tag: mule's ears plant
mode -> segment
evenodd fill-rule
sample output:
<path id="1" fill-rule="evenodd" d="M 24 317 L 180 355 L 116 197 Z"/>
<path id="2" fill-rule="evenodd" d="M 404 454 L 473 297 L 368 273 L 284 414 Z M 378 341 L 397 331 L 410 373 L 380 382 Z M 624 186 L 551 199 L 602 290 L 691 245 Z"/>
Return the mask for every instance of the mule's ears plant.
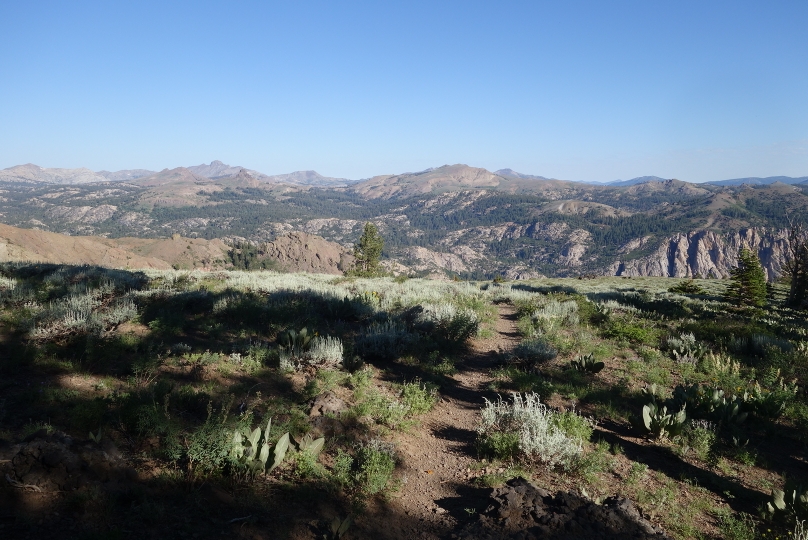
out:
<path id="1" fill-rule="evenodd" d="M 273 452 L 274 458 L 272 466 L 269 468 L 268 472 L 270 472 L 279 466 L 282 462 L 288 450 L 290 442 L 289 437 L 289 433 L 287 432 L 281 436 L 275 447 Z"/>
<path id="2" fill-rule="evenodd" d="M 300 352 L 307 350 L 314 335 L 309 334 L 308 329 L 305 327 L 298 332 L 293 329 L 290 329 L 280 334 L 278 338 L 278 343 L 283 347 L 291 351 Z"/>
<path id="3" fill-rule="evenodd" d="M 335 517 L 330 526 L 330 534 L 325 535 L 323 536 L 324 540 L 340 540 L 344 535 L 353 523 L 353 517 L 349 515 L 343 521 L 339 517 Z"/>
<path id="4" fill-rule="evenodd" d="M 659 386 L 655 383 L 654 383 L 649 386 L 647 385 L 641 389 L 641 393 L 651 398 L 652 402 L 655 403 L 659 400 L 660 401 L 664 401 L 663 393 L 663 388 Z"/>
<path id="5" fill-rule="evenodd" d="M 313 457 L 317 457 L 322 450 L 324 445 L 325 439 L 322 437 L 314 440 L 310 434 L 306 434 L 300 441 L 298 444 L 298 450 L 301 452 L 307 452 L 313 456 Z"/>
<path id="6" fill-rule="evenodd" d="M 605 367 L 605 363 L 601 361 L 595 361 L 594 356 L 591 354 L 580 356 L 576 359 L 570 362 L 571 367 L 580 372 L 591 373 L 595 374 L 601 371 Z"/>
<path id="7" fill-rule="evenodd" d="M 100 443 L 102 436 L 101 428 L 100 427 L 95 435 L 91 432 L 89 432 L 89 436 L 90 440 L 91 440 L 97 444 Z"/>
<path id="8" fill-rule="evenodd" d="M 257 473 L 270 472 L 280 465 L 284 458 L 289 447 L 289 432 L 283 434 L 274 446 L 274 451 L 268 440 L 271 427 L 271 417 L 264 432 L 258 427 L 251 431 L 246 428 L 236 429 L 233 436 L 230 456 L 235 462 L 245 466 L 250 470 Z M 273 451 L 274 459 L 272 465 L 267 469 L 270 452 Z"/>
<path id="9" fill-rule="evenodd" d="M 784 514 L 794 516 L 798 519 L 804 519 L 808 518 L 808 487 L 788 481 L 787 480 L 783 490 L 772 490 L 772 500 L 767 503 L 765 510 L 769 517 L 776 517 Z"/>
<path id="10" fill-rule="evenodd" d="M 663 438 L 680 434 L 685 424 L 687 418 L 685 408 L 676 413 L 668 413 L 667 406 L 659 406 L 655 401 L 650 404 L 643 406 L 641 419 L 643 427 L 656 438 Z"/>

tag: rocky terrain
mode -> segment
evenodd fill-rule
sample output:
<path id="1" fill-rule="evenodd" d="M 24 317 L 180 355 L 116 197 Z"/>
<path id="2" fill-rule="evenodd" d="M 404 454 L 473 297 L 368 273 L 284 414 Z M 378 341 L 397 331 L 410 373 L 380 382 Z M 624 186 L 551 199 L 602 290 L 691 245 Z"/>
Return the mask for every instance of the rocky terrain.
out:
<path id="1" fill-rule="evenodd" d="M 320 237 L 301 232 L 292 232 L 277 238 L 274 242 L 266 244 L 265 251 L 267 257 L 278 262 L 281 269 L 291 272 L 301 272 L 339 274 L 353 266 L 354 258 L 350 251 L 340 245 L 327 241 Z"/>
<path id="2" fill-rule="evenodd" d="M 783 230 L 768 230 L 764 228 L 750 228 L 723 235 L 710 231 L 700 231 L 676 234 L 660 245 L 653 254 L 626 262 L 617 261 L 609 268 L 612 275 L 689 277 L 696 276 L 723 278 L 729 277 L 729 269 L 733 268 L 737 260 L 740 249 L 745 246 L 757 252 L 770 281 L 782 275 L 789 243 L 787 232 Z M 643 247 L 643 238 L 624 247 L 627 253 Z"/>
<path id="3" fill-rule="evenodd" d="M 479 516 L 478 520 L 469 524 L 459 533 L 458 537 L 479 540 L 497 540 L 501 539 L 528 540 L 538 539 L 569 540 L 585 538 L 592 539 L 647 539 L 670 540 L 669 536 L 644 519 L 631 501 L 617 497 L 609 498 L 598 504 L 574 493 L 560 492 L 553 494 L 521 478 L 510 480 L 504 487 L 493 489 L 489 505 Z"/>
<path id="4" fill-rule="evenodd" d="M 384 175 L 358 182 L 325 177 L 311 170 L 273 176 L 216 161 L 209 164 L 154 172 L 143 170 L 94 173 L 86 169 L 45 169 L 29 164 L 0 171 L 0 221 L 9 225 L 77 236 L 132 237 L 156 240 L 174 236 L 224 242 L 200 251 L 193 247 L 179 261 L 166 255 L 160 259 L 184 267 L 211 267 L 233 243 L 247 241 L 259 246 L 280 242 L 269 250 L 283 268 L 336 273 L 367 220 L 376 223 L 385 238 L 387 266 L 399 273 L 489 278 L 499 274 L 510 278 L 589 275 L 662 276 L 727 276 L 744 244 L 758 250 L 770 280 L 780 276 L 788 253 L 788 221 L 808 215 L 808 184 L 789 178 L 789 183 L 760 179 L 739 185 L 693 184 L 673 179 L 647 177 L 601 185 L 555 180 L 504 169 L 494 172 L 464 165 L 448 165 L 415 173 Z M 306 237 L 289 233 L 313 234 L 333 244 L 313 243 Z M 318 256 L 304 256 L 307 241 Z"/>

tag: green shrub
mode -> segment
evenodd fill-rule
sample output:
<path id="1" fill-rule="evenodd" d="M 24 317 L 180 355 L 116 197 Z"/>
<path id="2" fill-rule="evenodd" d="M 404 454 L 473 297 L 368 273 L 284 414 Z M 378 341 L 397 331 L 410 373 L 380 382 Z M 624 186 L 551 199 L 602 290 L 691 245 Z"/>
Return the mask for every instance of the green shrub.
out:
<path id="1" fill-rule="evenodd" d="M 554 386 L 540 374 L 514 366 L 507 366 L 494 371 L 494 374 L 497 379 L 510 379 L 510 384 L 495 383 L 498 387 L 505 386 L 513 390 L 520 392 L 535 392 L 545 395 L 551 395 Z"/>
<path id="2" fill-rule="evenodd" d="M 437 389 L 426 384 L 422 384 L 418 379 L 409 383 L 405 382 L 402 386 L 400 394 L 400 398 L 402 402 L 408 409 L 408 415 L 420 415 L 430 411 L 434 406 L 437 400 Z"/>
<path id="3" fill-rule="evenodd" d="M 648 469 L 648 465 L 638 462 L 633 462 L 630 467 L 629 471 L 625 478 L 626 485 L 636 485 L 639 481 L 643 479 Z"/>
<path id="4" fill-rule="evenodd" d="M 358 355 L 349 355 L 344 356 L 342 363 L 343 368 L 350 373 L 356 372 L 360 370 L 364 367 L 365 363 L 363 359 Z"/>
<path id="5" fill-rule="evenodd" d="M 566 411 L 554 414 L 551 423 L 556 427 L 563 431 L 568 436 L 574 439 L 578 439 L 582 442 L 588 442 L 591 438 L 593 432 L 594 422 L 588 418 L 582 416 L 573 411 Z"/>
<path id="6" fill-rule="evenodd" d="M 305 450 L 294 453 L 293 457 L 295 472 L 300 478 L 308 479 L 309 478 L 322 478 L 326 476 L 327 472 L 323 466 L 318 462 L 317 457 L 310 452 Z"/>
<path id="7" fill-rule="evenodd" d="M 751 515 L 744 513 L 740 513 L 735 515 L 728 511 L 718 513 L 718 525 L 724 539 L 729 540 L 755 540 L 758 536 L 757 527 Z"/>
<path id="8" fill-rule="evenodd" d="M 617 318 L 613 318 L 605 327 L 601 333 L 603 337 L 618 340 L 627 341 L 636 344 L 652 345 L 656 344 L 657 338 L 657 333 L 654 329 L 648 328 L 632 321 Z"/>
<path id="9" fill-rule="evenodd" d="M 394 429 L 402 427 L 405 423 L 410 411 L 409 407 L 403 403 L 395 399 L 386 396 L 376 389 L 363 393 L 362 399 L 355 404 L 353 408 L 354 412 L 359 416 L 369 416 L 375 421 Z"/>
<path id="10" fill-rule="evenodd" d="M 355 480 L 360 489 L 365 495 L 370 496 L 380 493 L 387 489 L 395 468 L 395 463 L 390 446 L 378 440 L 373 440 L 358 449 L 356 456 L 356 467 Z"/>
<path id="11" fill-rule="evenodd" d="M 354 461 L 353 457 L 349 454 L 340 449 L 339 449 L 336 456 L 334 457 L 331 475 L 334 482 L 342 488 L 347 488 L 353 483 L 355 479 L 352 472 Z"/>
<path id="12" fill-rule="evenodd" d="M 482 435 L 479 439 L 477 444 L 479 453 L 494 459 L 507 460 L 517 457 L 519 453 L 519 434 L 515 432 L 493 432 Z"/>
<path id="13" fill-rule="evenodd" d="M 366 367 L 350 374 L 346 379 L 348 384 L 354 391 L 355 397 L 359 398 L 361 394 L 367 390 L 371 383 L 373 375 L 373 369 L 370 367 Z"/>
<path id="14" fill-rule="evenodd" d="M 454 359 L 448 356 L 439 356 L 438 352 L 434 350 L 434 354 L 430 354 L 429 358 L 425 367 L 429 372 L 435 375 L 449 377 L 457 372 Z"/>
<path id="15" fill-rule="evenodd" d="M 677 437 L 677 441 L 680 445 L 683 455 L 692 450 L 697 457 L 703 461 L 707 461 L 708 457 L 713 450 L 716 440 L 716 426 L 711 422 L 703 420 L 692 420 L 683 431 L 681 435 Z"/>
<path id="16" fill-rule="evenodd" d="M 786 415 L 793 423 L 800 438 L 804 441 L 808 442 L 808 403 L 794 400 L 790 403 L 786 410 Z"/>
<path id="17" fill-rule="evenodd" d="M 594 482 L 599 474 L 606 471 L 610 468 L 613 459 L 609 451 L 609 445 L 606 441 L 601 441 L 596 444 L 592 450 L 578 457 L 574 462 L 571 468 L 572 472 L 580 476 L 590 483 Z"/>
<path id="18" fill-rule="evenodd" d="M 339 372 L 326 369 L 322 369 L 317 371 L 314 377 L 308 381 L 303 390 L 303 394 L 308 398 L 313 398 L 325 392 L 330 391 L 337 387 L 344 378 L 346 374 Z"/>
<path id="19" fill-rule="evenodd" d="M 229 460 L 231 449 L 231 431 L 225 427 L 232 401 L 232 397 L 224 403 L 219 414 L 214 417 L 212 401 L 208 403 L 206 420 L 204 424 L 191 432 L 187 438 L 186 454 L 191 471 L 198 475 L 210 474 L 221 470 Z"/>

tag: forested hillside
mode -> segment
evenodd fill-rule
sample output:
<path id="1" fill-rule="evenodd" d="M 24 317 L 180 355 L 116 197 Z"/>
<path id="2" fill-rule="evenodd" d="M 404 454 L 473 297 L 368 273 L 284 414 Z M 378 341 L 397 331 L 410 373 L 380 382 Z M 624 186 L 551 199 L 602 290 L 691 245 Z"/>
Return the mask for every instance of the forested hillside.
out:
<path id="1" fill-rule="evenodd" d="M 252 182 L 246 173 L 220 180 L 197 176 L 183 168 L 129 181 L 65 185 L 5 182 L 0 191 L 0 221 L 10 225 L 75 235 L 157 238 L 179 234 L 185 237 L 263 244 L 291 231 L 314 234 L 349 248 L 357 239 L 365 221 L 376 222 L 385 239 L 385 258 L 405 266 L 412 273 L 443 272 L 468 277 L 604 274 L 685 275 L 708 272 L 718 277 L 727 275 L 740 242 L 750 243 L 767 253 L 762 258 L 770 278 L 777 277 L 784 261 L 783 228 L 808 214 L 808 186 L 782 184 L 727 186 L 692 184 L 675 180 L 653 180 L 626 186 L 599 186 L 543 179 L 537 180 L 503 176 L 464 166 L 449 166 L 422 173 L 376 178 L 346 187 L 329 188 Z M 711 233 L 711 247 L 680 240 L 698 233 Z"/>

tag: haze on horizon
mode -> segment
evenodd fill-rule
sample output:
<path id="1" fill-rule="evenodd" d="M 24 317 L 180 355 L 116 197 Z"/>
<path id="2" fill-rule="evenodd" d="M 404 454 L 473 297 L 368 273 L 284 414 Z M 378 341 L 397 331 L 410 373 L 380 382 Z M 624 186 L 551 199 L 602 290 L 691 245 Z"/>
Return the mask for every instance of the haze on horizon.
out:
<path id="1" fill-rule="evenodd" d="M 606 181 L 650 175 L 696 182 L 730 178 L 808 175 L 808 41 L 804 34 L 808 2 L 680 2 L 673 4 L 638 2 L 510 2 L 500 6 L 481 2 L 332 3 L 186 2 L 131 4 L 76 1 L 0 4 L 0 75 L 0 169 L 29 162 L 45 167 L 87 167 L 97 171 L 142 168 L 154 170 L 207 163 L 214 159 L 271 174 L 313 169 L 327 176 L 357 179 L 457 163 L 571 180 Z"/>

